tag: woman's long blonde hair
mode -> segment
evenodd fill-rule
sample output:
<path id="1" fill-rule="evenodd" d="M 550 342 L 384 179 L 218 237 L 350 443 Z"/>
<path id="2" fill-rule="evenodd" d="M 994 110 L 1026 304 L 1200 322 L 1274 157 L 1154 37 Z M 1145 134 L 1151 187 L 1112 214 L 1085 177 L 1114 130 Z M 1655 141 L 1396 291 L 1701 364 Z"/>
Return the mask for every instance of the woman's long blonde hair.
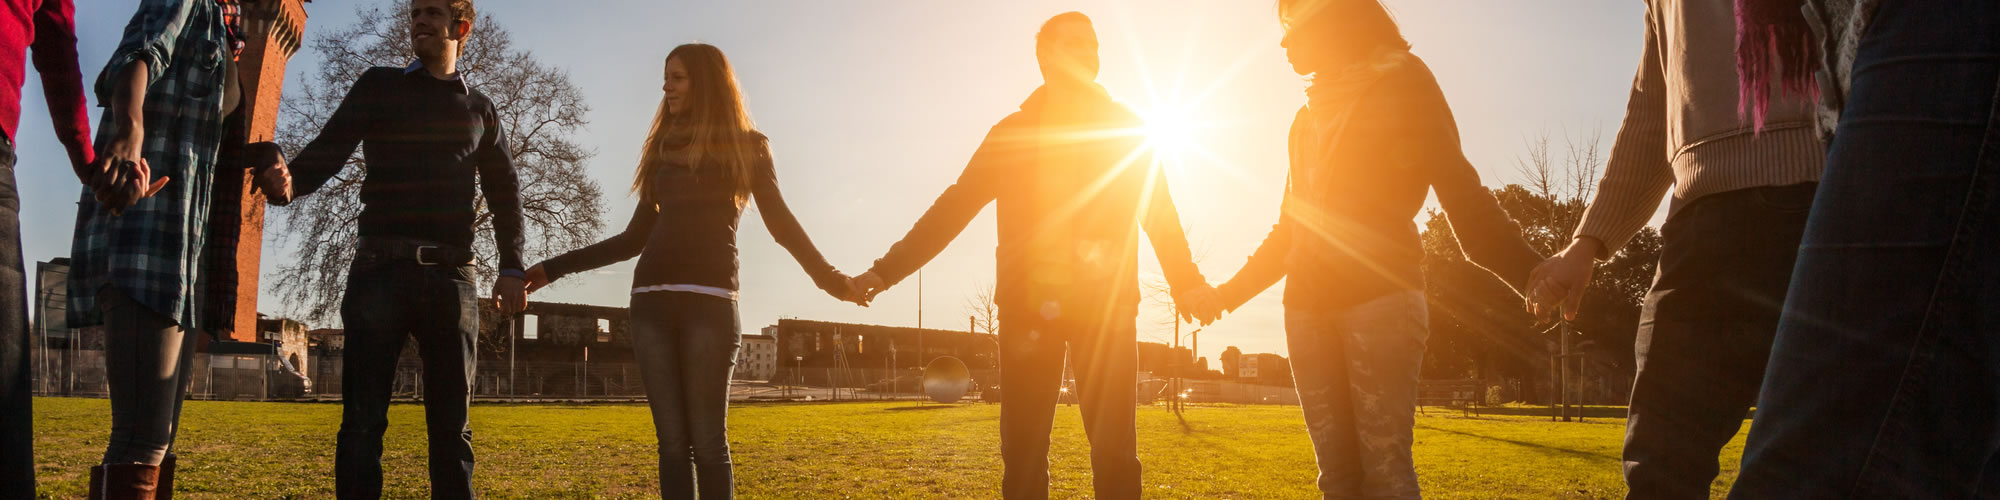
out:
<path id="1" fill-rule="evenodd" d="M 748 198 L 754 167 L 762 149 L 761 138 L 743 102 L 742 93 L 732 68 L 724 54 L 713 45 L 694 43 L 677 46 L 668 56 L 666 60 L 680 60 L 690 79 L 689 107 L 679 116 L 672 114 L 663 96 L 659 105 L 631 188 L 647 203 L 656 202 L 650 180 L 659 168 L 665 168 L 667 155 L 674 154 L 679 146 L 669 136 L 684 135 L 691 138 L 685 151 L 696 165 L 711 158 L 725 167 L 735 188 L 735 196 L 739 203 Z"/>

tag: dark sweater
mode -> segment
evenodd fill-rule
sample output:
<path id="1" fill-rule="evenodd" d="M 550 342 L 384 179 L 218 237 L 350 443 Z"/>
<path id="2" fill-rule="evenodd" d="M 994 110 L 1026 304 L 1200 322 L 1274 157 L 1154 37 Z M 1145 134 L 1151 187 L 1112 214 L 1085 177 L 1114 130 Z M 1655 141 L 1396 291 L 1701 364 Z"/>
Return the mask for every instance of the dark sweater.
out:
<path id="1" fill-rule="evenodd" d="M 365 142 L 363 157 L 366 169 L 359 197 L 364 206 L 357 222 L 359 237 L 398 237 L 425 240 L 471 250 L 476 222 L 475 183 L 491 211 L 501 270 L 522 270 L 523 222 L 515 167 L 492 101 L 459 80 L 438 80 L 414 64 L 408 68 L 376 67 L 364 72 L 312 142 L 290 162 L 295 196 L 305 196 L 321 187 L 344 167 L 357 146 Z"/>
<path id="2" fill-rule="evenodd" d="M 1428 67 L 1414 60 L 1374 83 L 1347 117 L 1345 126 L 1323 148 L 1311 148 L 1315 127 L 1307 109 L 1299 111 L 1291 131 L 1291 183 L 1284 196 L 1279 222 L 1235 277 L 1218 288 L 1226 307 L 1233 309 L 1286 276 L 1291 277 L 1283 298 L 1287 307 L 1339 308 L 1356 305 L 1392 292 L 1424 289 L 1420 265 L 1424 252 L 1414 220 L 1429 193 L 1434 190 L 1465 253 L 1472 262 L 1494 273 L 1519 292 L 1541 256 L 1524 241 L 1519 226 L 1504 212 L 1461 151 L 1456 124 L 1443 95 Z M 1316 149 L 1326 152 L 1315 159 L 1306 153 Z"/>
<path id="3" fill-rule="evenodd" d="M 739 264 L 736 238 L 743 206 L 737 202 L 733 180 L 722 164 L 708 159 L 690 168 L 684 155 L 665 155 L 673 159 L 654 172 L 651 182 L 655 200 L 641 200 L 625 230 L 599 243 L 549 259 L 540 264 L 551 280 L 639 256 L 633 279 L 633 288 L 672 284 L 698 285 L 738 291 Z M 846 289 L 846 278 L 835 270 L 815 247 L 781 196 L 766 139 L 759 137 L 750 190 L 764 222 L 774 239 L 791 253 L 820 289 L 835 293 Z"/>
<path id="4" fill-rule="evenodd" d="M 1061 311 L 1103 311 L 1104 318 L 1131 321 L 1140 297 L 1137 281 L 1138 230 L 1145 228 L 1170 286 L 1178 292 L 1202 284 L 1204 279 L 1190 258 L 1190 251 L 1163 174 L 1146 155 L 1136 155 L 1144 139 L 1137 134 L 1102 132 L 1139 130 L 1142 121 L 1095 86 L 1061 107 L 1046 102 L 1046 90 L 1038 90 L 1014 113 L 993 127 L 955 184 L 946 189 L 903 239 L 876 262 L 872 270 L 891 285 L 916 271 L 945 248 L 988 203 L 997 204 L 996 301 L 1003 310 L 1047 311 L 1043 306 L 1052 300 L 1066 305 Z"/>

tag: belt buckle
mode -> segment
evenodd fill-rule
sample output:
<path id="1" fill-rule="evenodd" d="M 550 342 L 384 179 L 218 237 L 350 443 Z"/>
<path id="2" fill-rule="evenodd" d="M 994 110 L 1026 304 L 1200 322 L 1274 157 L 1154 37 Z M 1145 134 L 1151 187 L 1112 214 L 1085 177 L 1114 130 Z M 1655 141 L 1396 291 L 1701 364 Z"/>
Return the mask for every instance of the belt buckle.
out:
<path id="1" fill-rule="evenodd" d="M 438 265 L 438 262 L 433 262 L 425 260 L 425 250 L 435 250 L 439 248 L 438 246 L 424 245 L 422 246 L 418 246 L 415 253 L 415 260 L 417 264 L 424 266 L 431 266 Z"/>

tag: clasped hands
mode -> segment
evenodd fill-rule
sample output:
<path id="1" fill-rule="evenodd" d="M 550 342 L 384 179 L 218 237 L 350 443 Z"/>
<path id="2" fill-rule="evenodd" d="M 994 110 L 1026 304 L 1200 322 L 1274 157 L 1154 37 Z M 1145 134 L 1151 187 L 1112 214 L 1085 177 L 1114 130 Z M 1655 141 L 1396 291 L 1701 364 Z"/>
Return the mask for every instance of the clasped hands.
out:
<path id="1" fill-rule="evenodd" d="M 1563 249 L 1534 267 L 1524 290 L 1524 309 L 1534 314 L 1539 322 L 1548 322 L 1560 310 L 1563 320 L 1575 320 L 1584 292 L 1588 287 L 1594 271 L 1594 261 L 1603 246 L 1595 238 L 1579 237 Z"/>
<path id="2" fill-rule="evenodd" d="M 144 131 L 138 126 L 130 126 L 124 133 L 118 134 L 110 143 L 104 154 L 98 157 L 82 171 L 77 172 L 80 181 L 92 191 L 95 200 L 103 210 L 112 215 L 117 215 L 140 200 L 156 194 L 166 186 L 170 179 L 165 176 L 152 180 L 150 166 L 143 156 Z"/>

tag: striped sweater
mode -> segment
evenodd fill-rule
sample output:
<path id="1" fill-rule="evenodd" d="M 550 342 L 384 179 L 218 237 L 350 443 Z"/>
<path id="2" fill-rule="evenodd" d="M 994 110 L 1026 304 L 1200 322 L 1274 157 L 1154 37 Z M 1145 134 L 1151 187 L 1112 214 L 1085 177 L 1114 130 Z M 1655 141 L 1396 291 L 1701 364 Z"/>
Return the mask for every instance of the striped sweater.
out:
<path id="1" fill-rule="evenodd" d="M 1702 196 L 1746 188 L 1816 182 L 1823 168 L 1824 146 L 1815 132 L 1814 105 L 1799 98 L 1784 97 L 1772 103 L 1764 130 L 1757 134 L 1739 113 L 1734 37 L 1734 9 L 1732 0 L 1648 0 L 1643 58 L 1636 74 L 1625 117 L 1596 195 L 1575 232 L 1575 237 L 1591 237 L 1603 243 L 1602 259 L 1619 250 L 1651 219 L 1663 197 L 1671 191 L 1668 216 Z"/>

